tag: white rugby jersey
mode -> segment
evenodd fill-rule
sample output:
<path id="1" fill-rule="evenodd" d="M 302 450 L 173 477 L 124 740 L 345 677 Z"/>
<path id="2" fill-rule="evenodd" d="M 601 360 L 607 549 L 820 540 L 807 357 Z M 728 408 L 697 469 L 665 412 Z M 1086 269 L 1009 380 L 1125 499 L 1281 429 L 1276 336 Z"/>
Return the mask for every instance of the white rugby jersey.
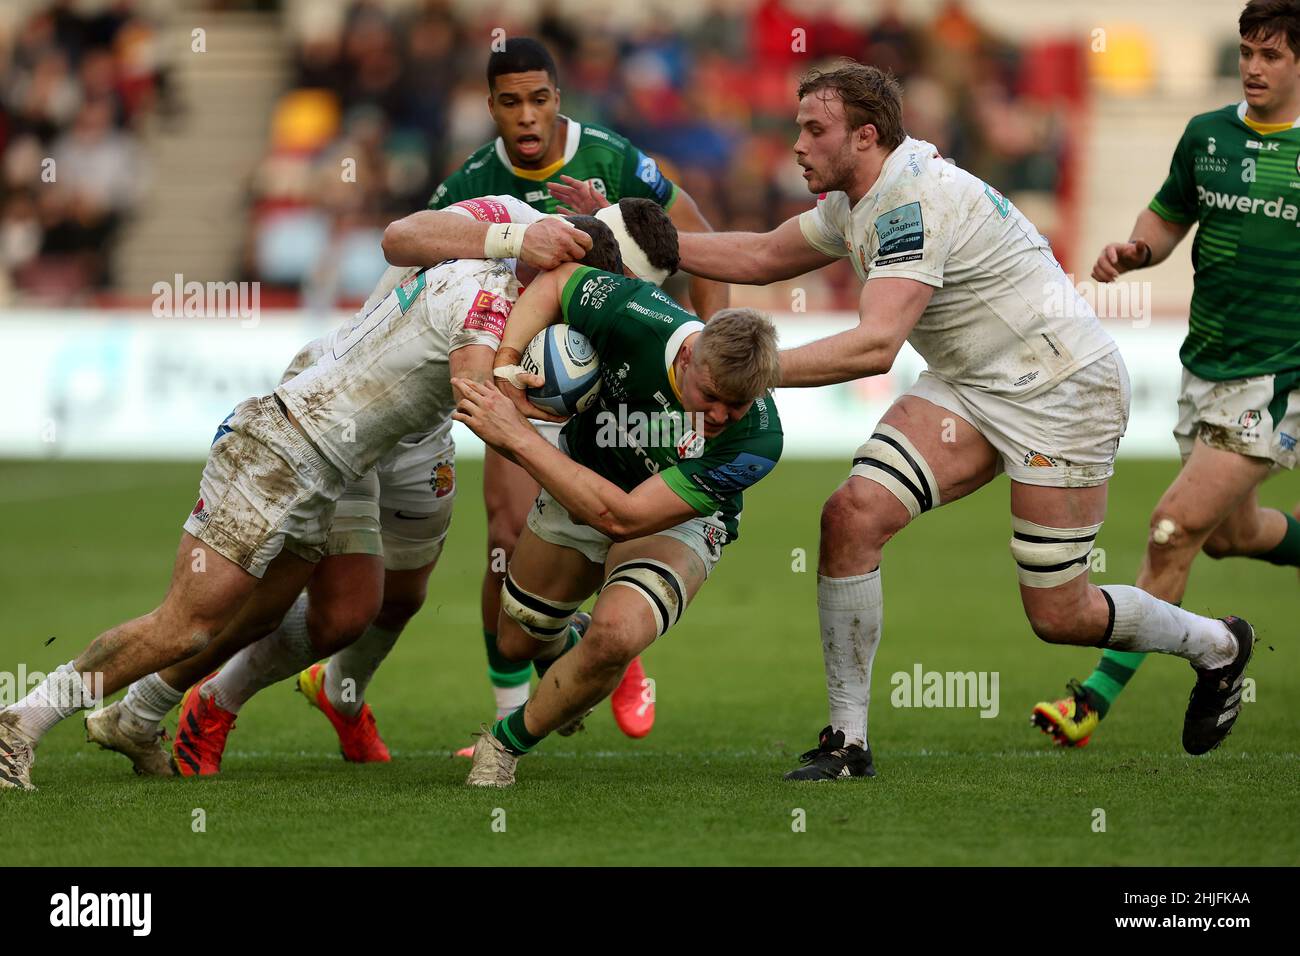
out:
<path id="1" fill-rule="evenodd" d="M 303 348 L 285 375 L 301 368 L 274 390 L 319 452 L 348 479 L 360 478 L 402 439 L 413 440 L 440 428 L 450 429 L 455 403 L 450 382 L 449 356 L 455 350 L 473 344 L 499 348 L 507 317 L 522 288 L 515 274 L 516 260 L 452 259 L 424 271 L 391 267 L 355 320 Z M 532 222 L 543 214 L 513 197 L 496 196 L 462 202 L 447 208 L 491 222 Z"/>
<path id="2" fill-rule="evenodd" d="M 1023 398 L 1043 390 L 1117 347 L 1053 256 L 1047 241 L 1007 198 L 971 174 L 942 159 L 933 145 L 909 137 L 887 157 L 876 184 L 854 207 L 842 191 L 822 195 L 814 208 L 800 215 L 801 232 L 813 247 L 831 256 L 850 257 L 858 278 L 903 277 L 933 286 L 936 291 L 908 339 L 937 377 L 1011 398 Z"/>

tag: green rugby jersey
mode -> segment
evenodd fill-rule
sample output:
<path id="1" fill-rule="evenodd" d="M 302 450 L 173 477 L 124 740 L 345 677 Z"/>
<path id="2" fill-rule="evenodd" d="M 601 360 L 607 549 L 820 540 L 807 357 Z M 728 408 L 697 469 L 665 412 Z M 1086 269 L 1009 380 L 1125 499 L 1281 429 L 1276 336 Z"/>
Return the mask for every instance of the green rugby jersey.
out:
<path id="1" fill-rule="evenodd" d="M 705 325 L 651 283 L 580 266 L 566 283 L 562 293 L 563 320 L 590 339 L 600 358 L 602 383 L 598 403 L 566 423 L 563 433 L 570 457 L 629 492 L 653 474 L 659 474 L 672 490 L 702 515 L 713 515 L 724 523 L 728 540 L 736 540 L 744 490 L 772 471 L 782 452 L 783 438 L 777 407 L 770 393 L 756 400 L 744 417 L 725 428 L 717 437 L 705 439 L 682 407 L 673 379 L 672 366 L 682 343 Z"/>
<path id="2" fill-rule="evenodd" d="M 1245 123 L 1245 101 L 1191 119 L 1176 149 L 1168 177 L 1148 207 L 1168 222 L 1199 224 L 1192 251 L 1195 274 L 1189 333 L 1179 353 L 1184 366 L 1202 379 L 1223 380 L 1300 370 L 1300 119 L 1291 129 L 1260 135 Z"/>
<path id="3" fill-rule="evenodd" d="M 624 198 L 648 198 L 668 209 L 677 196 L 677 187 L 661 173 L 655 161 L 618 134 L 599 125 L 581 124 L 567 117 L 560 117 L 567 125 L 565 155 L 552 166 L 538 170 L 520 170 L 512 165 L 501 137 L 479 148 L 437 188 L 428 205 L 430 209 L 442 209 L 456 202 L 488 195 L 512 195 L 549 214 L 557 212 L 557 204 L 545 186 L 546 181 L 559 182 L 562 175 L 593 182 L 594 187 L 612 203 Z"/>

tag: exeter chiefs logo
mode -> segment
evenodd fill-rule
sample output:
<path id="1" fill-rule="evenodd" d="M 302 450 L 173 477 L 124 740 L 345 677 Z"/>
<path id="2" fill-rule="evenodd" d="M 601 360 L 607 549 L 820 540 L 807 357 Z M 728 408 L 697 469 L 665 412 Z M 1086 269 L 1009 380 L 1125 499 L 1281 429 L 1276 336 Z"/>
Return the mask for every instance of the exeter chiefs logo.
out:
<path id="1" fill-rule="evenodd" d="M 1029 467 L 1057 467 L 1057 461 L 1053 458 L 1044 454 L 1030 450 L 1024 457 L 1024 464 Z"/>
<path id="2" fill-rule="evenodd" d="M 450 460 L 439 462 L 434 466 L 431 477 L 431 487 L 435 493 L 435 497 L 440 498 L 453 492 L 455 484 L 454 463 Z"/>

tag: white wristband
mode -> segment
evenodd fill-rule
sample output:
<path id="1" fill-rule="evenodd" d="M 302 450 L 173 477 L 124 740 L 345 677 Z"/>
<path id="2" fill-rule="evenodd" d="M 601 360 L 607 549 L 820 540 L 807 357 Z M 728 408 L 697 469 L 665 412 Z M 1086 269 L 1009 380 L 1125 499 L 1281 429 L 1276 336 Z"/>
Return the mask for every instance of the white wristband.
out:
<path id="1" fill-rule="evenodd" d="M 527 224 L 513 223 L 498 223 L 489 225 L 484 245 L 484 257 L 504 259 L 518 258 L 522 249 Z"/>

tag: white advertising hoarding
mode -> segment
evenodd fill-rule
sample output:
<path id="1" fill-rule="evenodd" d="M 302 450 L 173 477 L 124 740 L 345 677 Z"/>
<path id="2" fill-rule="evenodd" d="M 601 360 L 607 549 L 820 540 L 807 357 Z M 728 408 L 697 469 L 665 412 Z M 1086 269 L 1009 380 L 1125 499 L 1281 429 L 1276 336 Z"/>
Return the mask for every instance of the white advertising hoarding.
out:
<path id="1" fill-rule="evenodd" d="M 0 315 L 0 349 L 5 373 L 0 378 L 0 458 L 202 459 L 219 423 L 240 399 L 270 392 L 298 348 L 345 318 L 339 315 L 313 317 L 300 312 L 264 312 L 257 321 L 237 319 L 156 318 L 148 313 L 29 312 Z M 894 398 L 912 384 L 925 364 L 906 346 L 890 374 L 819 389 L 781 389 L 777 394 L 789 457 L 849 458 Z M 1106 324 L 1119 343 L 1133 382 L 1133 413 L 1120 455 L 1161 458 L 1177 454 L 1171 436 L 1180 371 L 1177 353 L 1186 328 L 1182 323 L 1157 323 L 1140 329 L 1127 321 Z M 853 326 L 857 317 L 846 314 L 775 315 L 783 347 L 790 347 Z M 459 425 L 455 434 L 460 454 L 481 455 L 481 443 Z"/>

